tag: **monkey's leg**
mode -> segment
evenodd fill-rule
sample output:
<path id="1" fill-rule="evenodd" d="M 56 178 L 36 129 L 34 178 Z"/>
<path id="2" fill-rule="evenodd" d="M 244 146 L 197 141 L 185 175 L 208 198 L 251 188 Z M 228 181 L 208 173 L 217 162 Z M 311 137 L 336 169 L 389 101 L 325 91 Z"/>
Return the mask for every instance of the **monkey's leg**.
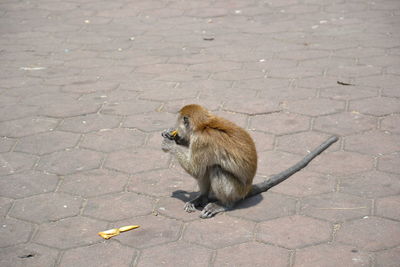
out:
<path id="1" fill-rule="evenodd" d="M 203 206 L 208 203 L 208 198 L 210 187 L 210 181 L 208 177 L 204 177 L 202 178 L 197 180 L 199 186 L 200 192 L 200 194 L 196 197 L 188 202 L 184 204 L 184 210 L 188 212 L 194 212 L 198 206 Z"/>
<path id="2" fill-rule="evenodd" d="M 222 170 L 220 166 L 216 166 L 211 169 L 210 174 L 210 181 L 212 193 L 213 193 L 218 201 L 217 202 L 209 203 L 205 206 L 200 215 L 201 218 L 209 218 L 213 216 L 218 213 L 231 209 L 238 200 L 243 199 L 246 194 L 245 186 L 238 181 L 233 175 Z"/>

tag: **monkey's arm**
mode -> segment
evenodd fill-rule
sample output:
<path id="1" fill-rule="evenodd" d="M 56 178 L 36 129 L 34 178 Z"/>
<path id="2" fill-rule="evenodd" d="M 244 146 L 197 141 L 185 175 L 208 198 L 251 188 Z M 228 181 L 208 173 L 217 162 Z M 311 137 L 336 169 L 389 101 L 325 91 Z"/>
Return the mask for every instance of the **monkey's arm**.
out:
<path id="1" fill-rule="evenodd" d="M 307 155 L 300 161 L 291 167 L 284 171 L 271 177 L 271 178 L 260 183 L 253 185 L 251 190 L 246 197 L 247 198 L 268 190 L 274 186 L 284 181 L 292 175 L 307 166 L 309 162 L 321 153 L 338 140 L 338 137 L 332 136 L 327 140 Z"/>

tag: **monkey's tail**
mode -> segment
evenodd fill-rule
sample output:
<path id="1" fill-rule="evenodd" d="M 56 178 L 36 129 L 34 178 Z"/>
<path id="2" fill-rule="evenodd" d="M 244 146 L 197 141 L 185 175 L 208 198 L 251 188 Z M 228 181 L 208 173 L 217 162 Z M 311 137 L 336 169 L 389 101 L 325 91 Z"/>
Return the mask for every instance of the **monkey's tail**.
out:
<path id="1" fill-rule="evenodd" d="M 251 191 L 249 193 L 246 198 L 253 196 L 266 191 L 278 184 L 284 181 L 292 175 L 307 166 L 309 162 L 321 153 L 338 140 L 338 136 L 332 136 L 327 140 L 307 155 L 300 161 L 291 167 L 284 171 L 278 174 L 274 175 L 270 178 L 260 183 L 252 185 Z"/>

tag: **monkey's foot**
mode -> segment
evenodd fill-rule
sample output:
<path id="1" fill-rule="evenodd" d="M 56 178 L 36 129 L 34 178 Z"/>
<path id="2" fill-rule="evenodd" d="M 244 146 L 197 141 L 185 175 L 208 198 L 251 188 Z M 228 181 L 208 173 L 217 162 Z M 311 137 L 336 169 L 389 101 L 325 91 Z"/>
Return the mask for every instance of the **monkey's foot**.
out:
<path id="1" fill-rule="evenodd" d="M 188 202 L 186 202 L 184 206 L 184 210 L 189 213 L 194 212 L 196 210 L 195 205 L 195 204 L 190 201 Z"/>
<path id="2" fill-rule="evenodd" d="M 216 214 L 220 212 L 226 211 L 227 209 L 226 207 L 220 204 L 219 205 L 217 201 L 216 203 L 209 203 L 205 206 L 200 215 L 200 218 L 210 218 L 214 216 Z"/>
<path id="3" fill-rule="evenodd" d="M 189 212 L 194 212 L 198 206 L 203 206 L 207 204 L 208 203 L 208 199 L 207 195 L 200 195 L 190 201 L 185 203 L 184 208 L 185 211 L 191 213 Z"/>

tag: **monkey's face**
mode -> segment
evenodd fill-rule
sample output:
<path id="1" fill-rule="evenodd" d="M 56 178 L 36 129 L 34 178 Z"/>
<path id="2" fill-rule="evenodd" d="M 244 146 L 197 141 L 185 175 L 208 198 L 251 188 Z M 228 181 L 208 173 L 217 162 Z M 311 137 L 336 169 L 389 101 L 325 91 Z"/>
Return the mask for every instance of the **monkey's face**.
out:
<path id="1" fill-rule="evenodd" d="M 193 131 L 192 126 L 192 124 L 190 122 L 190 118 L 187 116 L 185 116 L 179 115 L 177 121 L 176 129 L 177 131 L 176 143 L 180 145 L 189 146 L 190 142 L 191 135 Z"/>

